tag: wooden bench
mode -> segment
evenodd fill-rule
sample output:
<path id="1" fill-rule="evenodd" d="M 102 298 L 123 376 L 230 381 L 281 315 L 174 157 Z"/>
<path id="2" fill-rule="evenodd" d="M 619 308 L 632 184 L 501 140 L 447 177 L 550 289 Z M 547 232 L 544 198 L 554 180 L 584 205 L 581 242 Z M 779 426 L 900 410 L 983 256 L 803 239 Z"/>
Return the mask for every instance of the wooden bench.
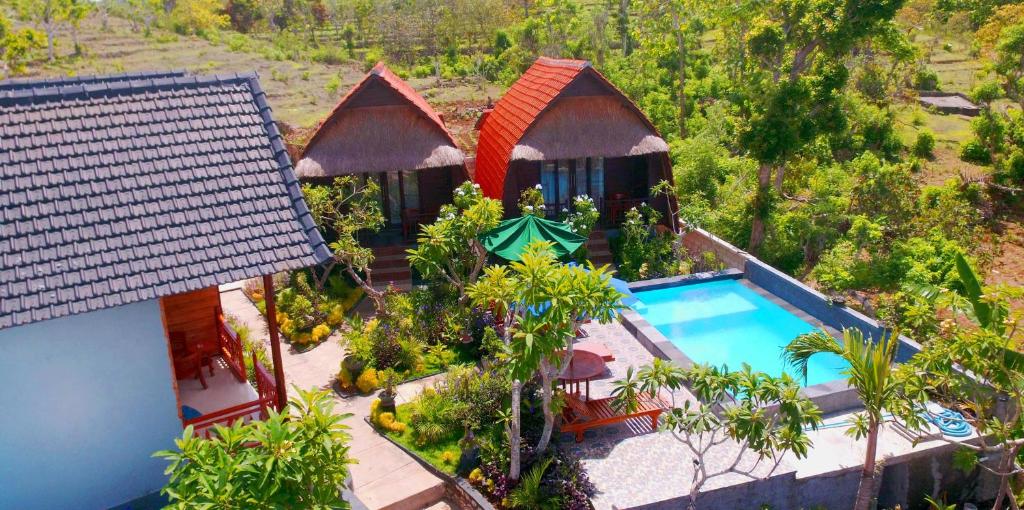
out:
<path id="1" fill-rule="evenodd" d="M 589 400 L 582 400 L 578 394 L 566 394 L 566 405 L 563 411 L 563 422 L 560 428 L 562 433 L 570 432 L 575 434 L 576 442 L 582 442 L 585 430 L 623 422 L 633 418 L 648 417 L 651 421 L 652 431 L 657 429 L 659 416 L 666 408 L 665 404 L 657 397 L 653 398 L 644 393 L 639 396 L 636 409 L 634 413 L 618 412 L 612 407 L 613 397 Z"/>

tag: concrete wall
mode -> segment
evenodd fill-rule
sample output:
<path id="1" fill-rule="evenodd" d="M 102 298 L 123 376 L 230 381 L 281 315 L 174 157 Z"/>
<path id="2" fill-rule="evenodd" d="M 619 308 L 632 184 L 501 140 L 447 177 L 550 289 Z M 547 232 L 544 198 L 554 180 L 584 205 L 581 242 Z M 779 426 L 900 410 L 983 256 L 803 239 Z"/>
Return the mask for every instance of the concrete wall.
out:
<path id="1" fill-rule="evenodd" d="M 684 246 L 691 256 L 699 260 L 701 255 L 706 252 L 714 253 L 719 260 L 731 268 L 743 271 L 749 255 L 707 231 L 690 227 L 692 228 L 684 233 L 682 241 Z"/>
<path id="2" fill-rule="evenodd" d="M 69 508 L 104 509 L 158 490 L 167 481 L 162 473 L 167 462 L 150 457 L 155 451 L 174 447 L 173 440 L 181 434 L 165 336 L 158 302 L 154 300 L 2 330 L 0 330 L 0 407 L 5 415 L 0 421 L 0 508 L 65 509 Z"/>

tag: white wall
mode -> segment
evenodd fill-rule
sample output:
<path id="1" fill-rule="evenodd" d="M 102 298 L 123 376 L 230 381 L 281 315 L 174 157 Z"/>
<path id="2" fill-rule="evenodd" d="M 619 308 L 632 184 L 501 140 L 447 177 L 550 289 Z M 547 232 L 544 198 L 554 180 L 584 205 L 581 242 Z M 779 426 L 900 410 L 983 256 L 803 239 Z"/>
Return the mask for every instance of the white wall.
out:
<path id="1" fill-rule="evenodd" d="M 162 488 L 166 461 L 150 457 L 154 451 L 174 447 L 173 439 L 181 435 L 167 348 L 157 299 L 0 331 L 0 509 L 105 509 Z"/>

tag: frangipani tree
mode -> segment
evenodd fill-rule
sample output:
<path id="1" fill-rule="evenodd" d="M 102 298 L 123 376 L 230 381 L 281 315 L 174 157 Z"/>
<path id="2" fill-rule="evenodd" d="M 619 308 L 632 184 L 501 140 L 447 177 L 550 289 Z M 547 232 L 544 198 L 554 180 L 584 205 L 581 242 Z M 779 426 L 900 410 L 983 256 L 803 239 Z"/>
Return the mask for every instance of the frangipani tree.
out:
<path id="1" fill-rule="evenodd" d="M 487 252 L 478 239 L 481 234 L 495 228 L 503 216 L 501 201 L 484 197 L 478 185 L 466 181 L 454 191 L 453 204 L 443 206 L 436 221 L 428 225 L 423 225 L 418 237 L 416 248 L 408 250 L 410 264 L 418 270 L 423 277 L 443 280 L 455 288 L 459 295 L 460 304 L 467 301 L 466 288 L 476 281 L 487 259 Z"/>
<path id="2" fill-rule="evenodd" d="M 777 378 L 753 370 L 745 363 L 740 371 L 733 372 L 704 364 L 685 369 L 656 358 L 651 365 L 643 367 L 635 377 L 632 366 L 627 371 L 626 378 L 616 382 L 613 391 L 615 407 L 631 412 L 635 410 L 639 393 L 669 398 L 669 407 L 661 426 L 685 446 L 693 456 L 694 471 L 690 487 L 688 509 L 695 509 L 700 491 L 709 479 L 731 474 L 757 479 L 770 477 L 781 462 L 786 452 L 791 452 L 798 457 L 806 456 L 812 442 L 804 432 L 805 428 L 816 428 L 821 421 L 821 412 L 813 402 L 800 394 L 800 385 L 787 374 Z M 728 459 L 716 469 L 709 460 L 713 458 L 719 459 L 723 451 L 719 446 L 730 440 L 738 443 L 739 448 L 728 452 Z M 675 394 L 685 384 L 698 400 L 678 402 Z M 761 461 L 768 461 L 767 468 L 762 467 Z"/>
<path id="3" fill-rule="evenodd" d="M 555 379 L 560 368 L 572 358 L 572 341 L 579 326 L 586 318 L 605 324 L 613 319 L 622 295 L 609 284 L 610 278 L 606 267 L 597 268 L 563 265 L 555 258 L 548 243 L 540 241 L 527 245 L 520 261 L 488 267 L 478 281 L 466 290 L 475 305 L 491 309 L 498 319 L 505 348 L 505 366 L 512 381 L 512 398 L 509 434 L 511 463 L 509 477 L 515 479 L 519 477 L 520 422 L 521 391 L 523 383 L 537 375 L 541 377 L 544 419 L 544 428 L 537 446 L 538 453 L 544 452 L 549 444 L 555 420 L 552 405 Z"/>
<path id="4" fill-rule="evenodd" d="M 330 186 L 304 184 L 302 189 L 305 200 L 315 221 L 330 239 L 333 235 L 335 240 L 329 245 L 335 257 L 322 270 L 322 274 L 317 277 L 318 287 L 322 287 L 335 265 L 340 264 L 347 273 L 374 303 L 378 312 L 384 307 L 384 293 L 373 286 L 371 265 L 374 257 L 372 250 L 360 244 L 358 236 L 361 232 L 378 232 L 385 224 L 380 201 L 380 188 L 374 179 L 361 179 L 353 174 L 336 178 Z"/>
<path id="5" fill-rule="evenodd" d="M 785 358 L 799 370 L 806 380 L 808 360 L 818 353 L 830 353 L 839 356 L 849 364 L 849 368 L 844 369 L 849 385 L 854 387 L 864 407 L 863 411 L 854 416 L 852 427 L 846 433 L 857 439 L 867 438 L 866 454 L 859 487 L 854 505 L 854 510 L 868 510 L 874 497 L 877 476 L 876 459 L 879 430 L 884 421 L 883 416 L 886 410 L 898 409 L 903 403 L 901 384 L 894 375 L 894 364 L 896 351 L 899 344 L 898 334 L 889 334 L 875 341 L 865 337 L 860 329 L 848 328 L 843 331 L 843 341 L 838 343 L 830 334 L 821 331 L 802 335 L 793 340 L 785 349 Z"/>

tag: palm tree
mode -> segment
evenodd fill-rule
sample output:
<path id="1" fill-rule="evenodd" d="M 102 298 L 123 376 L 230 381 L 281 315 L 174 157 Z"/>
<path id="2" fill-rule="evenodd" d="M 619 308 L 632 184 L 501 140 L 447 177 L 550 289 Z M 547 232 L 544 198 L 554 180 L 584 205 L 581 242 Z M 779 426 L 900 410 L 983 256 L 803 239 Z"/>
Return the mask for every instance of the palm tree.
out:
<path id="1" fill-rule="evenodd" d="M 842 343 L 838 342 L 830 335 L 822 331 L 802 335 L 793 340 L 786 348 L 784 354 L 785 359 L 798 369 L 806 380 L 808 360 L 815 354 L 824 353 L 836 354 L 850 365 L 844 371 L 850 386 L 854 387 L 864 406 L 864 411 L 855 416 L 852 427 L 846 432 L 856 439 L 867 438 L 867 450 L 854 510 L 867 510 L 874 496 L 876 477 L 876 457 L 879 429 L 882 424 L 885 409 L 896 403 L 899 396 L 893 370 L 893 363 L 898 343 L 898 335 L 892 334 L 880 338 L 877 342 L 865 337 L 859 329 L 849 328 L 843 330 Z"/>

